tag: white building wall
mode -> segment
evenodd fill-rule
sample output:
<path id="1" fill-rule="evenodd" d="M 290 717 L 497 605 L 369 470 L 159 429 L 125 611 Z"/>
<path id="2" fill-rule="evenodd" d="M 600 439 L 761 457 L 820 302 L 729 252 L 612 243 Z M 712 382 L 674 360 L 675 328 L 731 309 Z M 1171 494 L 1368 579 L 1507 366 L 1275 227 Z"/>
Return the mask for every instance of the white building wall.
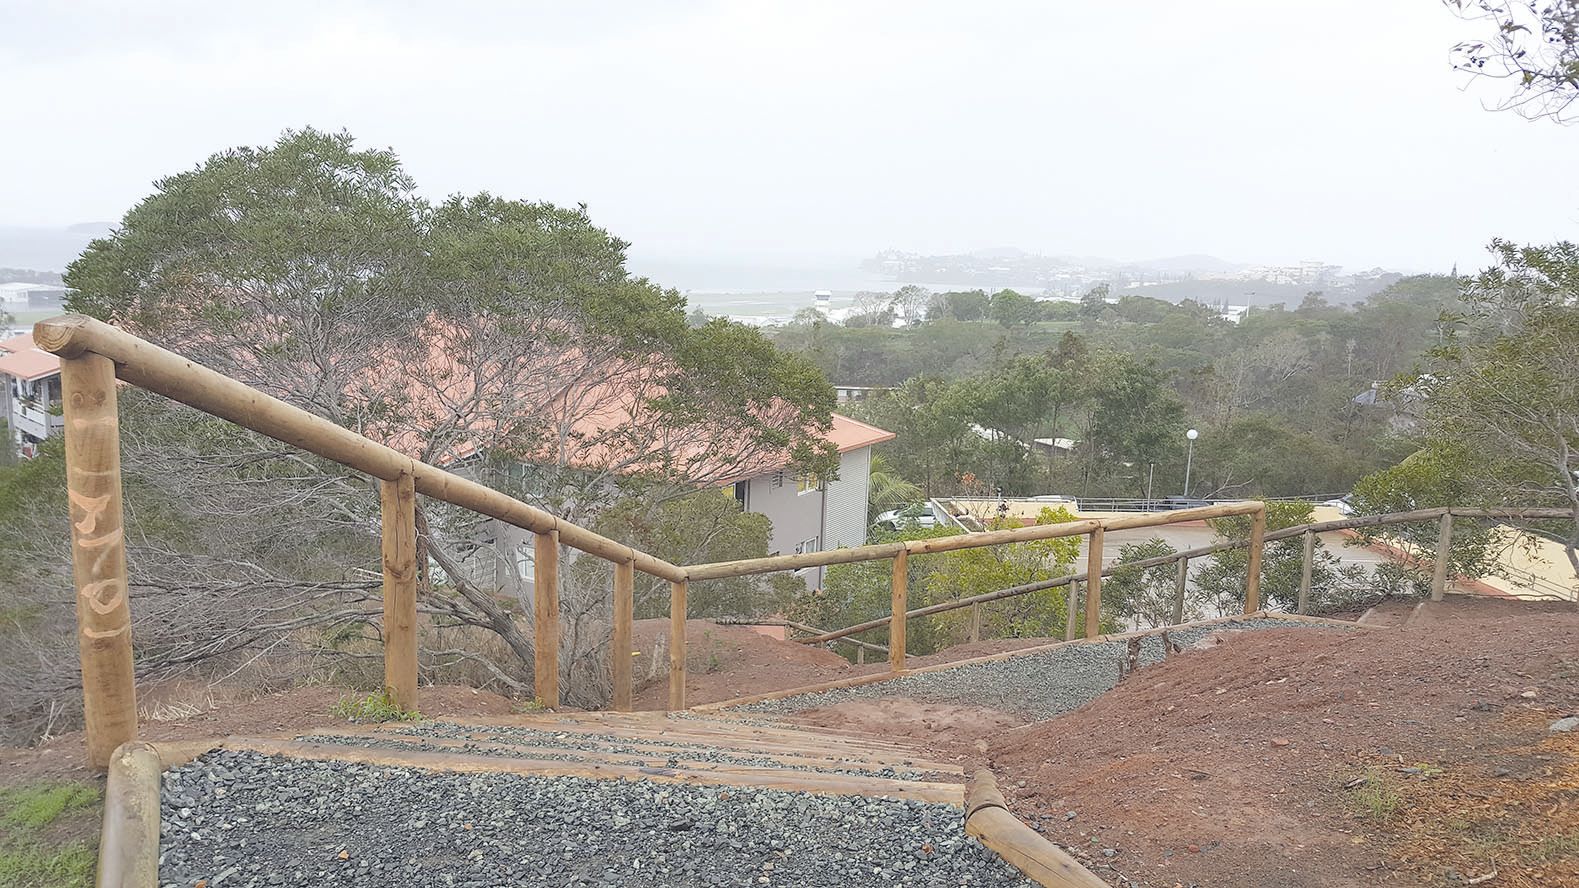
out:
<path id="1" fill-rule="evenodd" d="M 824 548 L 822 518 L 823 492 L 815 489 L 804 493 L 799 491 L 794 472 L 785 471 L 766 474 L 750 480 L 745 507 L 747 511 L 765 515 L 773 524 L 768 548 L 772 554 L 794 554 L 798 547 L 815 541 L 810 550 L 817 551 Z"/>
<path id="2" fill-rule="evenodd" d="M 860 448 L 841 455 L 838 479 L 826 483 L 824 548 L 855 547 L 866 542 L 871 448 Z"/>

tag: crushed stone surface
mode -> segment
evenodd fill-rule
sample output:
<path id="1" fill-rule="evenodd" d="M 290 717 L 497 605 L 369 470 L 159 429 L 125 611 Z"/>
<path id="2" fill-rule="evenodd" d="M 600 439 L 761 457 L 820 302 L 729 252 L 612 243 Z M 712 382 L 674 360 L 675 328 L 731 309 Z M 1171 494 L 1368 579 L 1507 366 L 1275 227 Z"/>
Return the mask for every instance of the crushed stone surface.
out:
<path id="1" fill-rule="evenodd" d="M 903 697 L 929 702 L 989 707 L 1034 720 L 1044 720 L 1077 708 L 1116 686 L 1129 648 L 1127 640 L 1090 643 L 1073 643 L 1035 653 L 1022 654 L 1000 660 L 907 675 L 895 679 L 742 705 L 731 710 L 767 714 L 789 714 L 828 707 L 852 700 Z M 1229 624 L 1206 625 L 1167 630 L 1170 641 L 1188 648 L 1211 636 L 1276 629 L 1312 631 L 1351 631 L 1340 626 L 1260 617 Z M 1139 665 L 1152 665 L 1165 659 L 1161 632 L 1141 637 Z"/>
<path id="2" fill-rule="evenodd" d="M 298 760 L 237 751 L 216 751 L 165 774 L 162 788 L 160 885 L 235 888 L 336 885 L 465 888 L 509 886 L 997 886 L 1030 886 L 1024 877 L 964 833 L 960 809 L 941 804 L 748 788 L 500 774 L 462 774 L 351 763 Z"/>

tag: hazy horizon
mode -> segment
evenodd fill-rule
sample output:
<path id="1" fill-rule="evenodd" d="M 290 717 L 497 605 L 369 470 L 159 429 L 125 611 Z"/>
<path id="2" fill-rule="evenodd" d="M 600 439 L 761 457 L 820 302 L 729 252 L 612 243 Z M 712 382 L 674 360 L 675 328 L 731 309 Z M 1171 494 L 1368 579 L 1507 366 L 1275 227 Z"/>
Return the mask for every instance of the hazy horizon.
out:
<path id="1" fill-rule="evenodd" d="M 1492 236 L 1536 243 L 1571 237 L 1579 217 L 1579 185 L 1525 159 L 1572 155 L 1579 130 L 1484 110 L 1506 84 L 1470 83 L 1447 62 L 1452 43 L 1486 33 L 1487 24 L 1461 22 L 1437 2 L 1268 4 L 1222 0 L 1182 7 L 1157 1 L 1110 9 L 1005 2 L 966 12 L 950 4 L 616 4 L 617 12 L 543 4 L 465 7 L 464 15 L 411 3 L 280 4 L 263 15 L 191 3 L 11 9 L 0 35 L 0 71 L 20 133 L 0 145 L 0 226 L 50 227 L 118 219 L 163 176 L 188 169 L 225 147 L 270 143 L 286 128 L 349 129 L 364 146 L 393 147 L 429 198 L 474 191 L 588 206 L 594 222 L 630 242 L 633 270 L 682 289 L 703 289 L 660 273 L 734 268 L 783 269 L 787 281 L 889 249 L 954 254 L 995 247 L 1133 261 L 1202 253 L 1239 263 L 1276 264 L 1315 259 L 1352 268 L 1440 271 L 1483 267 Z"/>

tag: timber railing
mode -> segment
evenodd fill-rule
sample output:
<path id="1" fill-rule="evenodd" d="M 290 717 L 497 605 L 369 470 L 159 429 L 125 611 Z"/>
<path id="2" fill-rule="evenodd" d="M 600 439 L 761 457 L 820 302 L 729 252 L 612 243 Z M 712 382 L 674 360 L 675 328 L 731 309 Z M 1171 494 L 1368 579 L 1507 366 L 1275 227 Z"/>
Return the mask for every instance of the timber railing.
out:
<path id="1" fill-rule="evenodd" d="M 76 314 L 37 323 L 34 343 L 60 357 L 65 421 L 65 453 L 88 755 L 94 767 L 104 768 L 118 746 L 137 737 L 137 713 L 122 503 L 117 378 L 378 479 L 380 492 L 385 686 L 401 709 L 417 709 L 418 658 L 416 494 L 422 494 L 534 533 L 534 692 L 546 707 L 559 705 L 558 551 L 561 544 L 613 563 L 612 708 L 630 710 L 634 570 L 670 582 L 669 709 L 685 709 L 687 591 L 692 582 L 879 559 L 892 561 L 892 614 L 887 651 L 894 671 L 904 670 L 909 557 L 939 552 L 1081 535 L 1088 536 L 1092 579 L 1087 585 L 1086 634 L 1098 633 L 1103 532 L 1241 514 L 1253 516 L 1246 613 L 1259 608 L 1259 561 L 1266 506 L 1258 502 L 1222 504 L 1172 512 L 963 534 L 950 537 L 682 567 L 587 530 L 474 481 L 420 461 L 107 324 Z"/>
<path id="2" fill-rule="evenodd" d="M 1114 570 L 1103 566 L 1105 532 L 1145 528 L 1234 516 L 1251 516 L 1248 538 L 1228 545 L 1248 546 L 1244 614 L 1260 610 L 1260 567 L 1265 536 L 1266 504 L 1255 500 L 1185 509 L 959 534 L 920 540 L 889 542 L 826 551 L 688 566 L 684 569 L 691 582 L 876 560 L 891 560 L 890 613 L 874 620 L 794 640 L 804 643 L 824 643 L 887 626 L 890 667 L 895 673 L 906 669 L 906 620 L 968 607 L 977 608 L 972 620 L 974 641 L 979 639 L 980 604 L 1083 581 L 1085 596 L 1083 632 L 1087 638 L 1100 634 L 1101 578 Z M 1087 536 L 1086 572 L 939 603 L 912 610 L 908 608 L 909 560 L 912 556 L 1077 536 Z M 1071 593 L 1066 636 L 1075 635 L 1075 596 Z"/>
<path id="3" fill-rule="evenodd" d="M 559 552 L 561 544 L 612 563 L 612 709 L 630 710 L 634 572 L 639 571 L 670 583 L 668 709 L 685 709 L 687 594 L 693 582 L 876 560 L 891 561 L 891 610 L 884 618 L 798 640 L 822 643 L 888 625 L 888 646 L 848 640 L 887 655 L 893 672 L 906 670 L 906 620 L 964 607 L 979 607 L 981 603 L 1071 583 L 1085 584 L 1084 635 L 1100 634 L 1101 577 L 1116 570 L 1177 561 L 1184 577 L 1190 559 L 1237 546 L 1247 547 L 1244 613 L 1259 610 L 1262 553 L 1266 542 L 1306 533 L 1308 583 L 1310 543 L 1316 531 L 1377 525 L 1397 516 L 1358 518 L 1266 532 L 1266 505 L 1257 501 L 1032 526 L 748 560 L 679 566 L 576 525 L 467 478 L 425 463 L 102 322 L 71 314 L 36 324 L 35 344 L 61 357 L 67 484 L 89 762 L 103 769 L 118 746 L 137 737 L 137 714 L 123 520 L 117 378 L 378 479 L 380 492 L 385 686 L 394 703 L 406 710 L 417 709 L 418 679 L 416 495 L 421 494 L 534 533 L 534 694 L 547 707 L 559 706 Z M 1076 536 L 1087 536 L 1087 572 L 909 610 L 908 604 L 909 559 L 936 553 Z M 1227 517 L 1251 517 L 1247 538 L 1131 564 L 1103 568 L 1105 532 Z M 1568 514 L 1557 510 L 1453 510 L 1406 513 L 1409 520 L 1440 518 L 1449 539 L 1452 515 L 1554 517 Z M 1066 636 L 1076 633 L 1073 593 Z"/>
<path id="4" fill-rule="evenodd" d="M 65 421 L 65 456 L 88 755 L 94 767 L 105 768 L 115 747 L 137 736 L 137 720 L 122 504 L 117 378 L 378 479 L 380 491 L 385 685 L 394 702 L 405 710 L 417 709 L 417 548 L 415 506 L 418 493 L 534 533 L 534 692 L 547 707 L 559 705 L 558 553 L 561 544 L 613 563 L 613 707 L 630 709 L 634 570 L 638 570 L 671 583 L 670 703 L 673 708 L 684 708 L 685 569 L 564 520 L 479 483 L 420 461 L 107 324 L 83 316 L 68 315 L 37 323 L 34 343 L 60 357 Z"/>
<path id="5" fill-rule="evenodd" d="M 1076 634 L 1078 591 L 1083 582 L 1087 587 L 1085 636 L 1092 637 L 1092 608 L 1100 600 L 1100 579 L 1121 572 L 1177 565 L 1170 624 L 1182 624 L 1191 561 L 1248 546 L 1258 568 L 1265 544 L 1298 537 L 1303 539 L 1302 569 L 1296 609 L 1297 614 L 1309 614 L 1317 534 L 1321 533 L 1433 522 L 1439 523 L 1435 551 L 1430 563 L 1433 572 L 1430 590 L 1431 600 L 1442 600 L 1448 585 L 1453 518 L 1523 521 L 1573 518 L 1569 509 L 1525 507 L 1492 509 L 1440 507 L 1402 512 L 1361 516 L 1291 526 L 1268 532 L 1253 525 L 1250 536 L 1100 568 L 1100 553 L 1089 560 L 1085 571 L 942 602 L 904 612 L 903 619 L 914 619 L 970 607 L 970 642 L 980 641 L 982 604 L 1065 586 L 1073 587 L 1068 599 L 1065 640 L 1072 640 Z M 1213 507 L 1147 514 L 1145 521 L 1127 517 L 1103 521 L 1109 529 L 1145 527 L 1222 516 L 1208 513 Z M 1528 587 L 1537 598 L 1579 601 L 1579 585 L 1568 589 L 1515 567 L 1504 570 L 1514 582 Z M 891 614 L 832 631 L 810 632 L 811 627 L 791 626 L 810 633 L 791 640 L 807 645 L 852 640 L 848 637 L 889 625 Z M 1246 614 L 1259 606 L 1259 593 L 1252 597 L 1247 583 Z M 1100 537 L 1094 538 L 1094 550 L 1101 547 Z M 1099 590 L 1094 598 L 1089 593 L 1093 585 Z M 1086 582 L 1098 570 L 1096 583 Z M 1069 524 L 1044 527 L 1073 527 Z"/>

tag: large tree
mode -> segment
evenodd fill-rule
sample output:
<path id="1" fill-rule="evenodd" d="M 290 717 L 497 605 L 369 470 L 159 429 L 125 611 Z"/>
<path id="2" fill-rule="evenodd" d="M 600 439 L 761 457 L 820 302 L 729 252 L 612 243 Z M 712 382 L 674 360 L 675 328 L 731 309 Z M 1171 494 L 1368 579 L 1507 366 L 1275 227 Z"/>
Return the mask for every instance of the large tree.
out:
<path id="1" fill-rule="evenodd" d="M 1568 242 L 1528 248 L 1497 240 L 1492 247 L 1500 263 L 1469 282 L 1464 298 L 1469 308 L 1437 355 L 1441 364 L 1419 383 L 1427 401 L 1427 445 L 1436 452 L 1470 454 L 1462 463 L 1463 483 L 1485 501 L 1502 505 L 1545 506 L 1572 510 L 1573 517 L 1560 532 L 1570 563 L 1579 577 L 1579 245 Z"/>
<path id="2" fill-rule="evenodd" d="M 1531 118 L 1546 117 L 1563 122 L 1571 120 L 1573 103 L 1579 99 L 1579 0 L 1443 0 L 1450 7 L 1466 17 L 1488 22 L 1493 32 L 1487 38 L 1462 42 L 1453 48 L 1453 65 L 1460 71 L 1511 82 L 1510 94 L 1498 103 L 1498 110 L 1512 110 Z"/>
<path id="3" fill-rule="evenodd" d="M 286 133 L 273 145 L 224 151 L 192 170 L 160 180 L 109 237 L 95 241 L 67 273 L 74 309 L 108 320 L 277 397 L 429 462 L 444 464 L 585 525 L 633 497 L 653 508 L 677 496 L 787 459 L 802 469 L 829 472 L 834 456 L 823 437 L 834 398 L 821 373 L 806 359 L 778 351 L 754 330 L 719 318 L 689 325 L 682 297 L 625 271 L 625 243 L 592 224 L 585 211 L 482 194 L 428 204 L 392 151 L 359 149 L 349 135 L 308 130 Z M 176 512 L 165 526 L 205 522 L 233 533 L 229 551 L 202 542 L 131 550 L 135 582 L 204 595 L 190 580 L 197 559 L 234 582 L 288 585 L 305 579 L 289 564 L 249 554 L 279 536 L 274 509 L 283 499 L 306 514 L 290 543 L 320 549 L 348 575 L 364 553 L 337 544 L 335 533 L 371 538 L 377 501 L 367 480 L 252 435 L 245 446 L 204 446 L 204 418 L 171 409 L 157 436 L 126 441 L 126 470 L 164 502 L 180 505 L 188 489 L 208 490 L 218 513 Z M 515 567 L 498 525 L 426 501 L 421 507 L 422 542 L 440 571 L 423 583 L 422 606 L 437 625 L 497 634 L 510 652 L 483 665 L 501 680 L 524 687 L 531 661 L 528 637 L 495 577 Z M 567 634 L 588 641 L 568 652 L 570 702 L 598 704 L 607 596 L 602 584 L 565 591 Z M 226 632 L 240 650 L 273 644 L 268 632 Z M 457 642 L 451 658 L 477 659 L 477 652 Z M 343 617 L 374 626 L 361 612 Z"/>

